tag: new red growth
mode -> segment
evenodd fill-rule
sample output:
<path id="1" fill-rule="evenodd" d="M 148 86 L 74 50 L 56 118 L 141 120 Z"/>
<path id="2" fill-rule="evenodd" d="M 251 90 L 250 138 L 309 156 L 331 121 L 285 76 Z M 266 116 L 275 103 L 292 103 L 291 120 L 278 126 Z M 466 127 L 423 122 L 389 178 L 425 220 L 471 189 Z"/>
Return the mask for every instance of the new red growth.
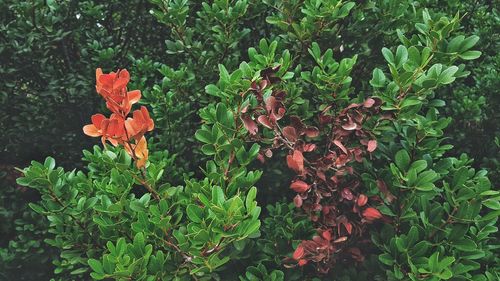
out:
<path id="1" fill-rule="evenodd" d="M 114 146 L 123 145 L 128 154 L 135 160 L 138 168 L 145 167 L 148 157 L 147 143 L 144 134 L 154 129 L 154 123 L 149 114 L 147 108 L 143 106 L 138 110 L 133 111 L 131 118 L 129 116 L 132 106 L 140 100 L 142 93 L 138 90 L 128 91 L 127 86 L 130 80 L 130 76 L 127 70 L 121 70 L 104 75 L 102 71 L 99 67 L 96 71 L 96 91 L 103 97 L 106 102 L 106 106 L 112 113 L 108 119 L 102 114 L 96 114 L 91 117 L 92 123 L 83 127 L 84 134 L 94 137 L 100 137 L 104 146 L 107 140 Z"/>

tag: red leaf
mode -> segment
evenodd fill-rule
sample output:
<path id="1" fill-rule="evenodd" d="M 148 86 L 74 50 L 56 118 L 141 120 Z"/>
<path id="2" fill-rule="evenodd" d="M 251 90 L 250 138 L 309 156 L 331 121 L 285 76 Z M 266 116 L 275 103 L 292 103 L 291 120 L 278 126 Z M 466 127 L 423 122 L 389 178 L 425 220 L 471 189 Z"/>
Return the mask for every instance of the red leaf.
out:
<path id="1" fill-rule="evenodd" d="M 299 266 L 303 266 L 307 264 L 308 262 L 308 261 L 304 259 L 300 259 L 302 260 L 299 260 L 298 264 Z"/>
<path id="2" fill-rule="evenodd" d="M 377 209 L 370 207 L 363 211 L 363 216 L 367 221 L 371 222 L 376 220 L 382 218 L 382 215 Z"/>
<path id="3" fill-rule="evenodd" d="M 302 206 L 303 202 L 302 197 L 298 194 L 294 197 L 293 202 L 294 200 L 294 205 L 298 208 L 300 208 Z"/>
<path id="4" fill-rule="evenodd" d="M 377 141 L 375 140 L 371 140 L 369 141 L 368 142 L 367 147 L 367 151 L 369 152 L 373 152 L 377 147 Z"/>
<path id="5" fill-rule="evenodd" d="M 311 186 L 306 183 L 300 180 L 298 180 L 291 183 L 290 188 L 294 190 L 295 192 L 299 193 L 303 193 L 309 190 L 310 187 Z"/>
<path id="6" fill-rule="evenodd" d="M 353 228 L 351 223 L 347 222 L 345 222 L 344 224 L 343 222 L 344 227 L 345 227 L 347 232 L 349 233 L 347 234 L 351 234 L 352 232 L 352 228 Z"/>
<path id="7" fill-rule="evenodd" d="M 348 154 L 348 152 L 346 148 L 340 141 L 336 139 L 336 140 L 333 141 L 333 143 L 337 146 L 346 154 Z"/>
<path id="8" fill-rule="evenodd" d="M 312 138 L 316 137 L 319 135 L 319 131 L 318 128 L 314 127 L 307 127 L 305 131 L 306 136 Z"/>
<path id="9" fill-rule="evenodd" d="M 249 115 L 244 114 L 244 115 L 241 116 L 241 120 L 243 121 L 245 127 L 251 135 L 255 135 L 258 131 L 258 128 L 256 124 L 251 118 Z"/>
<path id="10" fill-rule="evenodd" d="M 391 203 L 396 197 L 389 191 L 387 186 L 384 181 L 380 180 L 377 180 L 377 186 L 378 188 L 384 196 L 387 201 L 387 202 Z"/>
<path id="11" fill-rule="evenodd" d="M 354 197 L 350 189 L 346 188 L 343 189 L 341 194 L 343 198 L 349 200 L 349 201 L 353 200 Z"/>
<path id="12" fill-rule="evenodd" d="M 282 131 L 283 131 L 283 136 L 284 134 L 285 138 L 292 142 L 294 142 L 296 141 L 298 136 L 297 137 L 297 133 L 295 129 L 296 128 L 294 128 L 290 126 L 285 126 L 287 127 L 284 127 Z"/>
<path id="13" fill-rule="evenodd" d="M 343 236 L 333 241 L 333 243 L 339 243 L 347 241 L 348 237 L 347 236 Z"/>
<path id="14" fill-rule="evenodd" d="M 302 175 L 304 171 L 304 163 L 303 165 L 304 160 L 303 156 L 301 152 L 297 150 L 294 150 L 293 155 L 287 155 L 287 163 L 289 168 Z"/>
<path id="15" fill-rule="evenodd" d="M 355 130 L 357 128 L 357 124 L 350 119 L 347 122 L 342 125 L 342 127 L 343 129 L 348 131 Z"/>
<path id="16" fill-rule="evenodd" d="M 299 245 L 296 249 L 293 254 L 293 259 L 298 260 L 299 260 L 304 256 L 305 252 L 303 247 L 301 246 L 303 245 Z"/>
<path id="17" fill-rule="evenodd" d="M 375 104 L 375 100 L 371 98 L 367 98 L 369 99 L 366 99 L 363 105 L 366 108 L 370 108 Z"/>
<path id="18" fill-rule="evenodd" d="M 312 144 L 308 143 L 310 144 L 305 144 L 303 147 L 303 151 L 306 152 L 310 152 L 315 150 L 316 149 L 316 145 L 314 144 Z"/>
<path id="19" fill-rule="evenodd" d="M 263 165 L 265 162 L 265 158 L 264 157 L 260 152 L 257 156 L 257 160 L 259 160 Z"/>
<path id="20" fill-rule="evenodd" d="M 269 149 L 265 150 L 265 153 L 264 153 L 266 157 L 271 158 L 273 155 L 273 153 L 271 149 Z"/>
<path id="21" fill-rule="evenodd" d="M 273 128 L 271 123 L 268 117 L 264 115 L 260 115 L 257 120 L 258 122 L 267 128 L 271 129 Z"/>
<path id="22" fill-rule="evenodd" d="M 327 231 L 322 232 L 322 234 L 321 234 L 324 239 L 328 241 L 330 241 L 332 238 L 330 230 L 325 230 Z"/>
<path id="23" fill-rule="evenodd" d="M 362 206 L 366 205 L 367 201 L 368 201 L 368 197 L 366 195 L 362 194 L 361 193 L 358 197 L 356 202 L 358 206 L 362 207 Z"/>

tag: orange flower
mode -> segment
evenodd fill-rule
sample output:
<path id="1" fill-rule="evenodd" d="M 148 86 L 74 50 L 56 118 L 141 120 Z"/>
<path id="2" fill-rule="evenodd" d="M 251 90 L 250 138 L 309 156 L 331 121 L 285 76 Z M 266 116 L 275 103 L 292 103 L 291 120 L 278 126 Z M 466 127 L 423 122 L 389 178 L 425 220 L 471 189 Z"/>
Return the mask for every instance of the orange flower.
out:
<path id="1" fill-rule="evenodd" d="M 154 123 L 150 116 L 148 111 L 146 107 L 141 106 L 140 110 L 135 110 L 133 113 L 133 118 L 129 118 L 125 121 L 125 125 L 129 138 L 133 138 L 137 141 L 142 138 L 145 132 L 154 130 Z"/>
<path id="2" fill-rule="evenodd" d="M 102 142 L 104 146 L 107 139 L 112 145 L 116 146 L 121 143 L 125 132 L 123 124 L 124 122 L 121 117 L 113 113 L 109 119 L 101 114 L 96 114 L 91 117 L 92 123 L 83 127 L 84 134 L 94 137 L 101 137 Z"/>

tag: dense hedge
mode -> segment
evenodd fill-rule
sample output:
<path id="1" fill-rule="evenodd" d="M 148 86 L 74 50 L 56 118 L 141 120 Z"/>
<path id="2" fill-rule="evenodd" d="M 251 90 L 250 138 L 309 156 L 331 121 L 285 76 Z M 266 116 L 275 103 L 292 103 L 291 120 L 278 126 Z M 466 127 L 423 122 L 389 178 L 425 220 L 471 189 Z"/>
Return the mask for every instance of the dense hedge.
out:
<path id="1" fill-rule="evenodd" d="M 149 1 L 4 1 L 0 1 L 0 87 L 1 167 L 0 216 L 5 222 L 0 230 L 0 280 L 89 280 L 93 279 L 142 280 L 499 280 L 497 223 L 499 211 L 500 143 L 498 80 L 499 16 L 493 1 L 331 1 L 327 0 Z M 100 78 L 93 73 L 100 66 L 106 73 L 127 67 L 131 75 L 127 91 L 138 89 L 143 93 L 139 103 L 149 109 L 155 129 L 147 135 L 148 147 L 141 137 L 152 128 L 140 130 L 127 139 L 115 132 L 99 133 L 117 146 L 102 148 L 81 132 L 93 113 L 112 111 L 126 119 L 127 114 L 108 104 L 113 97 L 100 91 Z M 132 126 L 141 126 L 133 107 L 130 115 Z M 38 160 L 20 172 L 13 167 L 26 167 L 31 160 Z M 100 93 L 108 103 L 105 107 L 95 89 Z"/>

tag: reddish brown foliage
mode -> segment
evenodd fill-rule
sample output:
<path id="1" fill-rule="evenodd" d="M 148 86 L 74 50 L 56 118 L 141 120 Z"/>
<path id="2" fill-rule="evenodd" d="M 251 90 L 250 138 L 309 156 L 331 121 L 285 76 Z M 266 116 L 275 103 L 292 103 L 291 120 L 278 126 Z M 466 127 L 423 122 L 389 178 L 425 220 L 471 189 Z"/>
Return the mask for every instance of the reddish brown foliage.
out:
<path id="1" fill-rule="evenodd" d="M 295 205 L 305 211 L 317 227 L 318 235 L 311 240 L 302 241 L 296 249 L 290 262 L 302 266 L 313 261 L 317 266 L 318 271 L 325 273 L 340 259 L 351 258 L 358 262 L 365 258 L 356 243 L 366 238 L 367 225 L 382 218 L 382 214 L 374 207 L 381 199 L 377 197 L 370 198 L 362 192 L 363 188 L 354 168 L 354 163 L 360 162 L 377 148 L 377 142 L 369 130 L 362 128 L 365 122 L 379 112 L 381 101 L 376 98 L 368 98 L 362 103 L 353 103 L 342 109 L 338 109 L 332 104 L 323 109 L 316 118 L 316 126 L 308 125 L 298 116 L 286 116 L 286 92 L 273 87 L 270 97 L 264 98 L 264 91 L 272 85 L 281 82 L 273 74 L 277 69 L 264 70 L 261 82 L 253 82 L 249 92 L 255 96 L 259 104 L 253 108 L 246 108 L 242 119 L 252 141 L 259 141 L 263 139 L 259 134 L 259 128 L 272 130 L 274 137 L 270 146 L 261 149 L 259 159 L 262 161 L 273 156 L 272 150 L 287 150 L 286 164 L 296 175 L 289 187 L 298 194 L 294 198 Z M 386 197 L 393 195 L 386 194 L 380 180 L 379 187 Z"/>

